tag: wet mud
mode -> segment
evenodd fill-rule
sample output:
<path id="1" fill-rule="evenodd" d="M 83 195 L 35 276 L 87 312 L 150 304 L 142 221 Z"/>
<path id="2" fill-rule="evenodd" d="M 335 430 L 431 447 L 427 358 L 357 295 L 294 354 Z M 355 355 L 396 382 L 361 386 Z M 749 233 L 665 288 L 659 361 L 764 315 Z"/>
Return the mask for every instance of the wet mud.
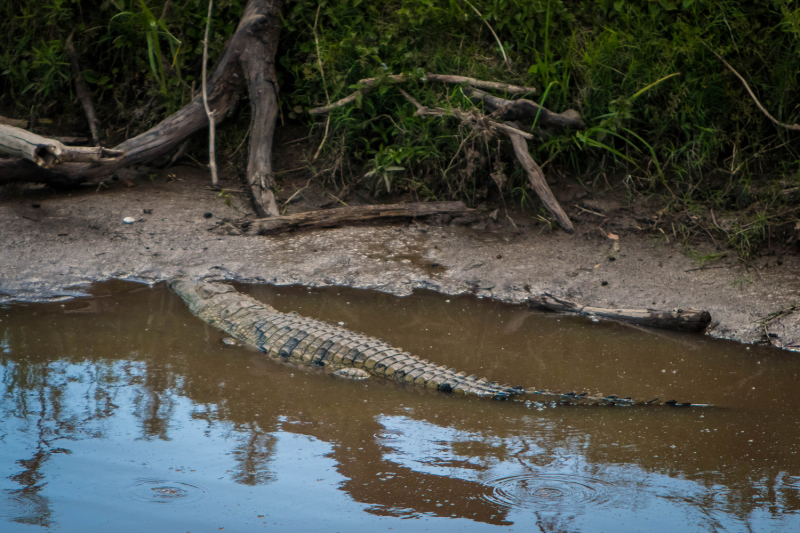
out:
<path id="1" fill-rule="evenodd" d="M 791 350 L 800 348 L 800 314 L 793 311 L 800 289 L 800 256 L 788 255 L 741 262 L 733 254 L 702 266 L 670 236 L 655 238 L 638 227 L 632 209 L 603 219 L 576 209 L 574 236 L 532 225 L 529 218 L 516 220 L 517 228 L 485 218 L 466 227 L 453 224 L 421 223 L 341 228 L 268 237 L 242 237 L 229 222 L 253 216 L 246 194 L 236 182 L 223 182 L 230 204 L 207 184 L 207 175 L 198 169 L 182 166 L 139 179 L 130 189 L 120 180 L 108 186 L 55 194 L 46 190 L 5 187 L 0 193 L 0 302 L 66 299 L 83 295 L 92 282 L 113 279 L 132 279 L 154 284 L 182 273 L 195 277 L 282 285 L 339 286 L 374 289 L 404 296 L 416 289 L 428 289 L 451 295 L 470 293 L 507 302 L 522 302 L 532 294 L 548 292 L 588 305 L 610 308 L 707 309 L 712 317 L 711 336 L 749 343 L 765 343 Z M 608 232 L 616 230 L 619 240 L 607 239 Z M 302 203 L 289 205 L 289 209 L 310 208 Z M 134 224 L 123 224 L 123 217 L 134 217 Z M 697 253 L 712 252 L 699 247 Z"/>

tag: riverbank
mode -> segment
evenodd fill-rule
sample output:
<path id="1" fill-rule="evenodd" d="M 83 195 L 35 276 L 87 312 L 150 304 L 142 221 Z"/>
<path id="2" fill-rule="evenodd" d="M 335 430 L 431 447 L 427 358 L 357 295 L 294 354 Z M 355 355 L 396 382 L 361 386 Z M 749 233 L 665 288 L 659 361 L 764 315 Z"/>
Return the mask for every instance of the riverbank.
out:
<path id="1" fill-rule="evenodd" d="M 693 254 L 667 237 L 657 238 L 642 233 L 638 208 L 600 199 L 574 208 L 575 235 L 530 224 L 530 219 L 515 218 L 516 227 L 500 214 L 495 221 L 488 214 L 475 220 L 427 221 L 410 224 L 350 227 L 266 237 L 244 236 L 230 222 L 253 216 L 247 197 L 235 181 L 223 182 L 227 195 L 211 190 L 203 173 L 192 167 L 180 167 L 133 181 L 123 178 L 104 188 L 58 193 L 45 189 L 18 187 L 0 190 L 0 302 L 46 300 L 80 296 L 91 282 L 111 279 L 132 279 L 154 284 L 181 273 L 199 277 L 257 283 L 350 286 L 407 295 L 417 288 L 451 294 L 471 292 L 477 296 L 521 303 L 533 294 L 548 292 L 596 307 L 701 308 L 712 314 L 708 335 L 748 343 L 767 343 L 790 350 L 800 350 L 800 316 L 792 312 L 765 322 L 795 304 L 800 288 L 800 255 L 765 256 L 744 262 L 731 252 L 707 265 L 696 258 L 710 255 L 699 245 Z M 291 209 L 311 209 L 324 203 L 323 191 L 312 187 L 303 191 L 303 200 Z M 294 192 L 288 185 L 279 197 L 286 199 Z M 123 224 L 124 217 L 134 217 L 134 224 Z"/>

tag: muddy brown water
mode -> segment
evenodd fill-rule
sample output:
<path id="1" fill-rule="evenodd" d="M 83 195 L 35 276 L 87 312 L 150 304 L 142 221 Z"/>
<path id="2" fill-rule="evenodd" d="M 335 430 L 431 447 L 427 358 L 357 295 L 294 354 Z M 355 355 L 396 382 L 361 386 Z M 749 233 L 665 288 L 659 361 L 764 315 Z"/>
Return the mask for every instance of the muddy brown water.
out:
<path id="1" fill-rule="evenodd" d="M 473 399 L 376 382 L 351 382 L 269 360 L 252 349 L 222 344 L 224 334 L 195 318 L 169 289 L 116 282 L 95 286 L 92 297 L 47 304 L 17 304 L 0 308 L 0 531 L 244 531 L 267 530 L 300 531 L 484 531 L 800 531 L 800 477 L 797 355 L 689 335 L 649 331 L 577 318 L 541 314 L 492 301 L 422 292 L 403 298 L 367 291 L 260 286 L 237 287 L 279 309 L 326 320 L 382 339 L 433 361 L 514 385 L 712 403 L 713 409 L 569 407 Z"/>

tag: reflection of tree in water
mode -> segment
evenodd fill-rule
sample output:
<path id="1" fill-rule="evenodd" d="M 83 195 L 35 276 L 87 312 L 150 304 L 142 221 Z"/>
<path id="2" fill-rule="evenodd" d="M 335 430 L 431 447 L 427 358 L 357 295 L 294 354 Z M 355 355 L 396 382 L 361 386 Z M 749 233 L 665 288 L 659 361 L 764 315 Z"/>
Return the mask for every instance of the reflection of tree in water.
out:
<path id="1" fill-rule="evenodd" d="M 707 516 L 708 529 L 716 529 L 714 516 L 730 512 L 744 521 L 756 509 L 776 515 L 800 508 L 798 481 L 788 479 L 786 472 L 796 472 L 797 461 L 764 448 L 751 453 L 761 459 L 753 464 L 731 429 L 727 434 L 723 423 L 706 446 L 682 451 L 695 462 L 664 453 L 663 444 L 691 440 L 669 432 L 693 427 L 675 425 L 659 411 L 644 417 L 608 415 L 598 409 L 578 418 L 567 409 L 538 413 L 507 405 L 456 399 L 447 405 L 435 395 L 417 399 L 413 392 L 382 391 L 376 383 L 367 391 L 348 386 L 346 395 L 319 376 L 308 377 L 313 387 L 298 392 L 293 382 L 270 361 L 261 375 L 253 374 L 240 350 L 215 351 L 206 336 L 217 334 L 186 313 L 174 296 L 155 290 L 144 299 L 133 299 L 118 312 L 92 318 L 96 323 L 91 338 L 70 322 L 76 318 L 54 315 L 47 326 L 32 320 L 0 332 L 11 353 L 0 355 L 3 366 L 0 415 L 36 421 L 35 443 L 11 479 L 20 485 L 20 490 L 38 496 L 45 485 L 44 466 L 53 453 L 64 451 L 56 441 L 104 436 L 102 420 L 117 413 L 118 391 L 125 387 L 135 415 L 144 439 L 168 440 L 181 396 L 194 402 L 192 418 L 206 421 L 208 429 L 228 429 L 235 440 L 231 454 L 236 463 L 231 476 L 235 482 L 253 486 L 274 480 L 270 465 L 275 450 L 277 429 L 309 435 L 332 444 L 338 472 L 347 479 L 340 487 L 358 502 L 368 503 L 373 514 L 455 516 L 492 524 L 509 524 L 508 509 L 479 500 L 490 488 L 490 478 L 456 479 L 446 469 L 471 468 L 480 474 L 498 463 L 517 463 L 520 473 L 531 474 L 578 455 L 585 460 L 584 473 L 622 484 L 637 484 L 637 474 L 653 472 L 698 483 L 707 489 L 683 496 L 681 501 Z M 401 415 L 413 421 L 434 421 L 432 433 L 445 435 L 429 460 L 442 468 L 440 474 L 386 460 L 387 447 L 378 436 L 384 430 L 377 421 L 384 413 L 397 413 L 401 401 L 414 406 L 414 413 Z M 569 531 L 569 515 L 539 514 L 537 524 L 543 532 Z M 717 459 L 723 452 L 737 470 L 718 469 Z M 277 423 L 280 416 L 302 423 L 296 426 Z M 443 496 L 449 500 L 447 508 L 435 506 Z M 49 522 L 49 502 L 40 516 Z M 738 419 L 731 415 L 730 428 Z"/>
<path id="2" fill-rule="evenodd" d="M 169 440 L 168 432 L 175 405 L 174 395 L 177 391 L 162 388 L 163 383 L 147 383 L 136 387 L 133 403 L 135 407 L 134 415 L 140 420 L 142 431 L 142 438 L 149 440 L 152 439 Z M 146 376 L 159 375 L 145 370 Z M 152 380 L 157 382 L 162 380 Z"/>
<path id="3" fill-rule="evenodd" d="M 238 442 L 234 449 L 232 454 L 238 466 L 234 472 L 233 478 L 236 482 L 251 486 L 266 483 L 275 479 L 274 475 L 267 466 L 274 456 L 277 439 L 273 434 L 264 432 L 255 424 L 248 424 L 243 427 L 238 425 L 234 430 L 239 434 L 237 438 Z"/>
<path id="4" fill-rule="evenodd" d="M 3 393 L 0 397 L 0 419 L 21 421 L 25 429 L 24 434 L 34 436 L 30 457 L 15 461 L 23 469 L 7 477 L 21 486 L 7 492 L 9 501 L 17 503 L 22 515 L 11 520 L 27 524 L 51 526 L 52 514 L 49 499 L 41 494 L 46 485 L 44 469 L 48 460 L 56 453 L 71 454 L 70 450 L 61 446 L 67 441 L 104 436 L 100 421 L 112 417 L 117 407 L 113 402 L 116 391 L 117 373 L 110 361 L 90 362 L 76 366 L 66 358 L 53 361 L 49 357 L 50 349 L 36 349 L 33 336 L 23 328 L 6 327 L 3 333 L 3 350 L 0 354 L 0 368 Z M 56 329 L 48 332 L 47 341 L 49 347 L 57 346 L 56 353 L 69 354 L 70 339 Z M 82 394 L 67 393 L 69 386 L 81 386 Z M 16 359 L 9 354 L 24 353 L 24 357 Z"/>
<path id="5" fill-rule="evenodd" d="M 9 500 L 19 503 L 22 515 L 11 519 L 17 522 L 35 525 L 51 526 L 51 512 L 49 499 L 40 494 L 45 487 L 43 467 L 53 454 L 71 453 L 69 449 L 54 446 L 56 442 L 74 440 L 84 437 L 98 437 L 102 432 L 90 430 L 87 425 L 92 421 L 111 416 L 112 412 L 108 394 L 101 393 L 84 405 L 86 412 L 82 416 L 64 409 L 65 365 L 60 362 L 50 364 L 25 362 L 17 363 L 5 359 L 1 361 L 4 393 L 0 402 L 0 417 L 22 419 L 29 423 L 35 420 L 35 431 L 27 432 L 36 436 L 31 457 L 15 461 L 23 469 L 7 478 L 21 485 L 19 489 L 8 491 Z M 86 369 L 86 376 L 98 375 L 91 367 Z M 90 399 L 88 392 L 85 398 Z"/>

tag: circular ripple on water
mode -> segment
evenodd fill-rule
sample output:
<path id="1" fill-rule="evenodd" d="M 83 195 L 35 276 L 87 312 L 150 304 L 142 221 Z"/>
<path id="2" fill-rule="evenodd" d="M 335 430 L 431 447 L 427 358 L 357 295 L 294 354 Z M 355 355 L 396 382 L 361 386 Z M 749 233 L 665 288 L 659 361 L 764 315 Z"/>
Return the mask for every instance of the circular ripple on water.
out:
<path id="1" fill-rule="evenodd" d="M 565 474 L 526 474 L 495 479 L 489 482 L 492 492 L 483 496 L 489 501 L 510 508 L 545 510 L 577 510 L 605 504 L 611 501 L 614 495 L 614 486 L 597 478 Z"/>
<path id="2" fill-rule="evenodd" d="M 139 478 L 124 487 L 121 492 L 122 497 L 130 501 L 149 503 L 174 504 L 182 504 L 193 503 L 204 500 L 208 497 L 208 491 L 204 488 L 186 483 L 153 478 Z"/>
<path id="3" fill-rule="evenodd" d="M 48 512 L 48 502 L 46 498 L 37 494 L 31 493 L 4 491 L 4 495 L 0 501 L 0 517 L 22 522 L 37 519 L 45 516 Z"/>

